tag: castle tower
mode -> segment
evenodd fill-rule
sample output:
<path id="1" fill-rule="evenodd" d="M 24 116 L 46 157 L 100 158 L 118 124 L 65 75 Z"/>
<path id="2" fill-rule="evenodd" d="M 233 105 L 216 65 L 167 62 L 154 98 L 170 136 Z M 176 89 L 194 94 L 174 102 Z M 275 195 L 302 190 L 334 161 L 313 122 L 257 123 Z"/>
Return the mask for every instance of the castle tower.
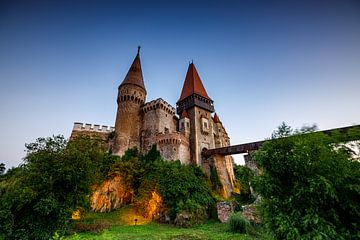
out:
<path id="1" fill-rule="evenodd" d="M 115 141 L 113 149 L 113 153 L 122 156 L 126 150 L 130 148 L 136 147 L 140 150 L 140 134 L 142 123 L 141 107 L 144 103 L 146 98 L 146 91 L 144 83 L 140 60 L 140 54 L 139 56 L 140 47 L 138 47 L 138 52 L 126 76 L 118 89 L 117 104 L 118 102 L 117 114 L 115 124 Z"/>
<path id="2" fill-rule="evenodd" d="M 180 116 L 185 110 L 190 121 L 190 156 L 193 163 L 202 166 L 202 160 L 201 153 L 204 148 L 210 149 L 215 147 L 214 139 L 212 135 L 212 127 L 211 114 L 214 110 L 213 102 L 208 95 L 193 63 L 190 63 L 180 97 L 177 103 L 177 112 Z M 184 116 L 184 124 L 186 119 Z"/>

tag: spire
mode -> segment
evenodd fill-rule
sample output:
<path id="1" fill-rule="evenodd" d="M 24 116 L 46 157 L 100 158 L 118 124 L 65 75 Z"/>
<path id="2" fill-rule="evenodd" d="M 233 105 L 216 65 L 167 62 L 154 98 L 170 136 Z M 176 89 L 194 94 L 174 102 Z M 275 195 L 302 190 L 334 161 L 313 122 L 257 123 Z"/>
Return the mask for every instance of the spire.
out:
<path id="1" fill-rule="evenodd" d="M 133 84 L 138 86 L 142 88 L 146 91 L 143 79 L 142 68 L 141 70 L 140 53 L 140 45 L 138 48 L 137 54 L 126 76 L 120 86 L 127 84 Z"/>
<path id="2" fill-rule="evenodd" d="M 180 101 L 192 95 L 193 94 L 198 94 L 198 95 L 207 99 L 211 100 L 206 91 L 194 65 L 193 62 L 191 62 L 188 69 L 185 80 L 182 90 L 180 98 L 178 101 Z"/>
<path id="3" fill-rule="evenodd" d="M 217 114 L 215 112 L 215 114 L 213 118 L 214 123 L 221 123 L 221 122 Z"/>

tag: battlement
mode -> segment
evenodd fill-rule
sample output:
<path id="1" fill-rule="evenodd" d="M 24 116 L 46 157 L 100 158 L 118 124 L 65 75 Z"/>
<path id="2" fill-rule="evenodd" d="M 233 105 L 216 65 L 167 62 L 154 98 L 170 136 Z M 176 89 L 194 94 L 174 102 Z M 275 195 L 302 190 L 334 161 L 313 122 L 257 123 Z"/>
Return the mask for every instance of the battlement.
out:
<path id="1" fill-rule="evenodd" d="M 109 133 L 115 131 L 115 127 L 109 127 L 105 125 L 90 124 L 86 123 L 86 124 L 78 122 L 75 122 L 73 127 L 73 131 L 79 131 L 96 132 L 102 132 Z"/>
<path id="2" fill-rule="evenodd" d="M 175 108 L 171 106 L 171 105 L 161 98 L 158 98 L 158 99 L 150 101 L 151 102 L 145 103 L 146 104 L 142 107 L 142 111 L 145 113 L 146 113 L 153 110 L 160 109 L 161 109 L 167 112 L 168 114 L 175 115 Z"/>
<path id="3" fill-rule="evenodd" d="M 171 133 L 159 133 L 156 137 L 156 142 L 161 145 L 164 144 L 175 144 L 173 145 L 182 144 L 189 145 L 189 141 L 188 140 L 184 135 L 179 132 L 175 132 Z"/>

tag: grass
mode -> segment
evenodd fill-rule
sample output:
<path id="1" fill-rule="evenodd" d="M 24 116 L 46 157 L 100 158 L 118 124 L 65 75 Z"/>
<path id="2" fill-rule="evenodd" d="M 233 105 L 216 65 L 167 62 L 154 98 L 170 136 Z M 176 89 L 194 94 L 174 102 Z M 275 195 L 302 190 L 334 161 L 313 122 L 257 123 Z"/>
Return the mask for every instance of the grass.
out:
<path id="1" fill-rule="evenodd" d="M 153 223 L 135 226 L 128 226 L 122 225 L 114 226 L 109 229 L 105 230 L 100 233 L 82 233 L 73 235 L 68 238 L 69 240 L 86 239 L 122 239 L 145 240 L 165 240 L 169 239 L 178 240 L 188 240 L 192 239 L 197 240 L 216 240 L 245 239 L 254 239 L 244 234 L 231 233 L 228 229 L 227 225 L 216 222 L 208 222 L 208 223 L 197 225 L 191 228 L 180 228 L 169 225 Z"/>
<path id="2" fill-rule="evenodd" d="M 76 233 L 66 238 L 68 240 L 91 239 L 115 239 L 148 240 L 154 239 L 159 240 L 166 240 L 170 239 L 177 240 L 223 240 L 238 239 L 240 240 L 255 239 L 245 234 L 232 233 L 229 229 L 229 225 L 214 221 L 212 221 L 202 224 L 196 225 L 190 228 L 180 228 L 172 225 L 155 223 L 141 217 L 136 212 L 130 205 L 119 210 L 108 213 L 89 213 L 82 219 L 80 223 L 85 225 L 98 224 L 100 223 L 108 225 L 110 228 L 103 230 L 99 233 L 93 232 L 88 232 Z M 134 224 L 134 218 L 138 219 L 136 227 Z"/>

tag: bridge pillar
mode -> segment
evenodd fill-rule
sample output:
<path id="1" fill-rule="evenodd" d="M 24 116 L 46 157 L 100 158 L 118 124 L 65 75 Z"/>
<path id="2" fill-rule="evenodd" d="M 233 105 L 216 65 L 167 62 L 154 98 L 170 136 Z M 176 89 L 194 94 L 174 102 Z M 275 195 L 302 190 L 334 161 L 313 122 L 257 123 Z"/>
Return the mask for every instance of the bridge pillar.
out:
<path id="1" fill-rule="evenodd" d="M 258 176 L 260 170 L 259 169 L 256 163 L 251 157 L 250 153 L 249 153 L 245 155 L 244 154 L 245 166 L 247 167 L 254 171 Z"/>

